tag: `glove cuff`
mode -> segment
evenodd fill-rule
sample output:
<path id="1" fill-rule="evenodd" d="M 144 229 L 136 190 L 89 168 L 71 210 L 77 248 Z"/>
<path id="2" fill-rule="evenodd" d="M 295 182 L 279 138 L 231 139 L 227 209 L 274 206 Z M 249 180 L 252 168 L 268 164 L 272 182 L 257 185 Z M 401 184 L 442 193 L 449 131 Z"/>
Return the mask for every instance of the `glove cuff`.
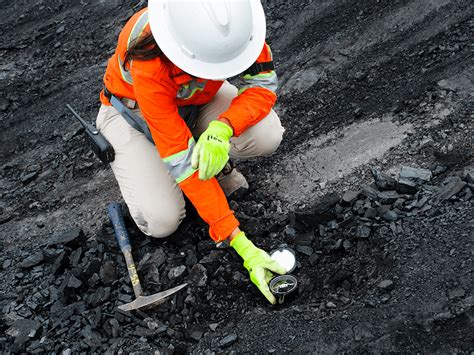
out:
<path id="1" fill-rule="evenodd" d="M 227 124 L 223 122 L 216 120 L 210 122 L 208 127 L 218 134 L 224 136 L 229 141 L 233 134 L 233 129 Z"/>
<path id="2" fill-rule="evenodd" d="M 242 231 L 236 235 L 230 242 L 230 245 L 245 261 L 247 253 L 254 248 L 255 248 L 254 244 L 248 239 L 243 231 Z"/>

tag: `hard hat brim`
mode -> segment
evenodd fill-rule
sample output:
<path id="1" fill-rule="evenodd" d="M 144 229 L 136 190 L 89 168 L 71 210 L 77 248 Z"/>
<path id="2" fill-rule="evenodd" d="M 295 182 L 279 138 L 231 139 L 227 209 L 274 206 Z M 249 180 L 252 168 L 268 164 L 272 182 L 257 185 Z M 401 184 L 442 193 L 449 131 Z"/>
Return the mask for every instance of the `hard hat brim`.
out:
<path id="1" fill-rule="evenodd" d="M 249 38 L 249 45 L 237 56 L 228 61 L 213 63 L 204 61 L 186 54 L 176 40 L 175 36 L 171 32 L 169 26 L 162 25 L 166 23 L 166 15 L 164 10 L 167 0 L 149 0 L 148 4 L 149 20 L 151 31 L 159 47 L 172 63 L 184 71 L 196 77 L 213 80 L 224 79 L 232 77 L 241 74 L 255 62 L 262 50 L 265 42 L 266 28 L 265 14 L 261 5 L 260 0 L 251 0 L 253 31 L 252 38 Z"/>

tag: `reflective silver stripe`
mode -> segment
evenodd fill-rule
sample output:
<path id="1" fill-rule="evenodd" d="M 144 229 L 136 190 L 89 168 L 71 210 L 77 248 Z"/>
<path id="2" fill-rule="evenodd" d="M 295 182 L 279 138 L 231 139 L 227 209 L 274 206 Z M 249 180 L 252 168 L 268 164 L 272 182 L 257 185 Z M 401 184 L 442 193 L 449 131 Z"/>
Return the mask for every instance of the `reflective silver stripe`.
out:
<path id="1" fill-rule="evenodd" d="M 170 173 L 176 181 L 178 183 L 182 182 L 192 175 L 196 170 L 192 168 L 191 161 L 192 154 L 196 144 L 193 138 L 190 138 L 188 145 L 188 149 L 182 151 L 168 157 L 162 159 Z"/>
<path id="2" fill-rule="evenodd" d="M 140 36 L 148 24 L 148 11 L 145 11 L 140 17 L 135 24 L 129 36 L 127 44 L 127 49 L 129 49 L 130 44 Z"/>
<path id="3" fill-rule="evenodd" d="M 208 81 L 199 82 L 195 79 L 192 79 L 192 80 L 180 86 L 176 96 L 179 99 L 188 99 L 192 97 L 198 90 L 202 92 L 204 88 L 207 82 Z"/>
<path id="4" fill-rule="evenodd" d="M 145 11 L 139 18 L 133 27 L 128 39 L 127 44 L 127 51 L 129 48 L 131 43 L 135 40 L 140 37 L 148 23 L 148 11 Z M 133 80 L 131 75 L 125 67 L 124 63 L 118 54 L 119 67 L 123 78 L 128 84 L 133 84 Z M 132 61 L 130 61 L 130 66 L 132 65 Z"/>
<path id="5" fill-rule="evenodd" d="M 278 85 L 278 78 L 275 71 L 270 71 L 270 72 L 258 74 L 254 76 L 250 75 L 246 75 L 239 78 L 239 95 L 243 93 L 246 90 L 250 88 L 261 87 L 269 90 L 273 92 L 276 92 Z"/>

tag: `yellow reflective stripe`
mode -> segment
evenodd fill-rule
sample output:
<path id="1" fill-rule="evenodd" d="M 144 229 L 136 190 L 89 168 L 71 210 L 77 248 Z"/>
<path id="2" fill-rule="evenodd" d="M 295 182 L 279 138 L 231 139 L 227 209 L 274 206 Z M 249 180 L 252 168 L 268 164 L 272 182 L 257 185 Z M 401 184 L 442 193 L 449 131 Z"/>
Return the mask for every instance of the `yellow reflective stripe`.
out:
<path id="1" fill-rule="evenodd" d="M 188 178 L 193 175 L 196 170 L 197 169 L 190 168 L 179 177 L 175 179 L 178 184 L 182 182 Z"/>
<path id="2" fill-rule="evenodd" d="M 272 71 L 265 73 L 258 74 L 253 76 L 249 74 L 248 74 L 242 77 L 245 79 L 260 79 L 269 78 L 273 76 L 274 75 L 276 75 L 275 71 L 272 70 Z"/>
<path id="3" fill-rule="evenodd" d="M 271 49 L 269 45 L 265 43 L 266 47 L 269 52 L 271 60 L 273 60 L 273 55 Z"/>
<path id="4" fill-rule="evenodd" d="M 239 79 L 239 88 L 238 95 L 241 95 L 246 89 L 258 87 L 264 88 L 273 92 L 276 92 L 278 85 L 278 78 L 275 71 L 269 71 L 271 72 L 256 74 L 258 75 L 245 75 Z"/>
<path id="5" fill-rule="evenodd" d="M 119 53 L 117 56 L 118 58 L 119 66 L 122 77 L 126 82 L 132 85 L 133 84 L 133 80 L 130 73 L 124 67 L 124 65 L 121 59 Z"/>

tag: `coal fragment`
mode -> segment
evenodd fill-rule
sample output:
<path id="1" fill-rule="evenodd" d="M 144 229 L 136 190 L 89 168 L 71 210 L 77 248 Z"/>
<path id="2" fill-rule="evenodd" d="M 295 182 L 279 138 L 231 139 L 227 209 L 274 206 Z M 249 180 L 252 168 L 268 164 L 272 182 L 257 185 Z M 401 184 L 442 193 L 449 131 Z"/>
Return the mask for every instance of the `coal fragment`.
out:
<path id="1" fill-rule="evenodd" d="M 365 211 L 364 218 L 374 219 L 377 215 L 377 209 L 370 207 Z"/>
<path id="2" fill-rule="evenodd" d="M 358 192 L 347 190 L 349 191 L 345 191 L 342 197 L 343 204 L 344 203 L 348 205 L 350 204 L 358 198 L 356 197 L 360 194 Z"/>
<path id="3" fill-rule="evenodd" d="M 219 341 L 219 347 L 224 348 L 228 347 L 233 344 L 238 340 L 238 337 L 236 333 L 232 333 L 227 335 Z"/>
<path id="4" fill-rule="evenodd" d="M 170 271 L 168 273 L 168 277 L 170 280 L 174 280 L 181 276 L 184 272 L 186 270 L 186 266 L 182 265 L 181 265 L 170 269 Z"/>
<path id="5" fill-rule="evenodd" d="M 201 264 L 197 264 L 192 267 L 192 268 L 190 272 L 190 278 L 195 285 L 199 287 L 203 287 L 206 286 L 208 277 L 207 274 L 207 269 Z"/>
<path id="6" fill-rule="evenodd" d="M 381 204 L 392 204 L 401 196 L 395 191 L 383 191 L 378 194 L 378 198 Z"/>
<path id="7" fill-rule="evenodd" d="M 363 225 L 359 225 L 356 227 L 356 231 L 355 235 L 357 238 L 366 239 L 370 237 L 371 229 L 369 226 Z"/>
<path id="8" fill-rule="evenodd" d="M 377 200 L 379 192 L 375 189 L 369 186 L 364 186 L 361 191 L 361 193 L 362 195 L 367 197 L 372 200 Z"/>
<path id="9" fill-rule="evenodd" d="M 295 213 L 295 219 L 300 222 L 309 227 L 313 227 L 319 224 L 325 224 L 336 217 L 335 214 L 330 211 L 339 201 L 339 197 L 337 193 L 332 193 L 324 196 L 314 205 L 304 210 L 304 211 Z"/>
<path id="10" fill-rule="evenodd" d="M 75 228 L 54 237 L 49 241 L 48 245 L 64 245 L 69 247 L 75 249 L 83 245 L 85 241 L 85 236 L 82 230 L 78 228 Z"/>
<path id="11" fill-rule="evenodd" d="M 31 338 L 35 337 L 36 333 L 40 327 L 40 323 L 36 321 L 28 319 L 19 319 L 14 322 L 12 326 L 5 331 L 5 335 L 6 334 L 15 338 L 15 344 L 23 344 Z"/>
<path id="12" fill-rule="evenodd" d="M 394 284 L 393 281 L 389 280 L 384 280 L 378 283 L 377 287 L 385 291 L 389 291 L 393 289 L 394 288 Z"/>
<path id="13" fill-rule="evenodd" d="M 76 289 L 78 288 L 82 285 L 82 281 L 81 281 L 78 279 L 73 275 L 71 275 L 68 281 L 67 286 L 67 287 Z"/>
<path id="14" fill-rule="evenodd" d="M 385 174 L 374 168 L 371 168 L 371 172 L 373 177 L 374 177 L 375 183 L 378 189 L 382 191 L 387 190 L 393 190 L 396 188 L 397 182 L 395 179 Z"/>
<path id="15" fill-rule="evenodd" d="M 428 182 L 430 181 L 432 177 L 432 173 L 430 170 L 418 168 L 414 168 L 406 166 L 402 166 L 400 170 L 399 177 L 401 179 L 406 179 L 411 180 L 417 182 Z"/>
<path id="16" fill-rule="evenodd" d="M 463 298 L 465 295 L 465 290 L 461 288 L 457 288 L 457 289 L 450 290 L 448 293 L 448 298 L 451 300 L 458 298 Z"/>
<path id="17" fill-rule="evenodd" d="M 407 194 L 411 195 L 415 194 L 418 190 L 416 183 L 408 179 L 399 178 L 398 182 L 397 183 L 396 191 L 401 194 Z"/>
<path id="18" fill-rule="evenodd" d="M 437 192 L 434 198 L 435 201 L 440 202 L 448 199 L 460 192 L 466 185 L 466 182 L 462 181 L 460 177 L 458 176 L 451 176 L 453 177 L 448 177 L 444 182 L 444 186 L 442 186 L 440 190 Z"/>
<path id="19" fill-rule="evenodd" d="M 331 220 L 333 221 L 328 222 L 327 227 L 329 228 L 327 229 L 331 231 L 333 230 L 337 230 L 339 226 L 336 220 Z"/>
<path id="20" fill-rule="evenodd" d="M 166 259 L 166 255 L 165 251 L 161 248 L 157 248 L 152 254 L 148 253 L 141 259 L 137 268 L 140 272 L 141 271 L 145 270 L 153 265 L 157 267 L 158 268 L 163 264 L 165 263 Z"/>
<path id="21" fill-rule="evenodd" d="M 198 330 L 191 330 L 190 332 L 189 330 L 188 337 L 191 339 L 198 341 L 202 338 L 203 334 L 203 332 Z"/>
<path id="22" fill-rule="evenodd" d="M 21 176 L 21 180 L 22 184 L 26 185 L 32 181 L 38 176 L 38 172 L 36 171 Z"/>
<path id="23" fill-rule="evenodd" d="M 390 210 L 383 213 L 382 218 L 387 221 L 394 221 L 398 220 L 398 214 L 395 212 L 391 210 Z"/>
<path id="24" fill-rule="evenodd" d="M 310 259 L 308 259 L 311 265 L 312 266 L 316 265 L 319 261 L 319 255 L 317 253 L 313 253 L 309 258 Z"/>
<path id="25" fill-rule="evenodd" d="M 54 262 L 51 268 L 51 273 L 54 275 L 56 275 L 62 272 L 65 268 L 67 263 L 65 258 L 66 254 L 65 250 L 64 252 L 63 250 L 57 257 Z"/>
<path id="26" fill-rule="evenodd" d="M 23 269 L 31 268 L 32 267 L 38 265 L 43 262 L 44 258 L 43 251 L 39 251 L 31 255 L 18 264 L 19 267 Z"/>
<path id="27" fill-rule="evenodd" d="M 113 282 L 117 280 L 117 274 L 115 264 L 114 262 L 109 260 L 104 263 L 104 264 L 100 269 L 100 277 L 102 281 L 105 285 L 111 285 Z"/>
<path id="28" fill-rule="evenodd" d="M 313 248 L 312 248 L 308 246 L 303 245 L 299 245 L 295 247 L 298 252 L 308 256 L 311 256 L 313 253 Z"/>
<path id="29" fill-rule="evenodd" d="M 4 98 L 0 98 L 0 111 L 4 112 L 5 111 L 9 108 L 10 104 L 10 101 Z"/>

